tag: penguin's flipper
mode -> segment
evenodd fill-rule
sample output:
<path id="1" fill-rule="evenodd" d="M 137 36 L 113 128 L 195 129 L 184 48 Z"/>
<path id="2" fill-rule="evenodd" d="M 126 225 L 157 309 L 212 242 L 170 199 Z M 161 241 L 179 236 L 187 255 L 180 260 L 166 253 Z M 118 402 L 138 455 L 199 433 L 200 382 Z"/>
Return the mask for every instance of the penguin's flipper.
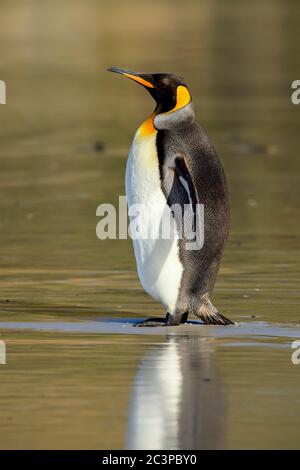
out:
<path id="1" fill-rule="evenodd" d="M 207 294 L 203 296 L 195 314 L 199 318 L 206 324 L 217 325 L 233 325 L 236 324 L 229 319 L 225 317 L 220 313 L 218 311 L 214 306 L 209 299 Z"/>
<path id="2" fill-rule="evenodd" d="M 171 173 L 167 173 L 166 177 L 164 180 L 164 187 L 166 194 L 167 202 L 170 207 L 180 206 L 181 210 L 186 211 L 187 206 L 189 209 L 189 214 L 183 213 L 189 217 L 193 230 L 196 228 L 196 216 L 197 204 L 199 203 L 197 191 L 183 155 L 178 155 L 174 160 L 172 168 L 173 172 L 173 177 L 171 177 Z M 182 214 L 177 215 L 176 209 L 172 211 L 176 222 L 181 226 L 182 222 Z"/>

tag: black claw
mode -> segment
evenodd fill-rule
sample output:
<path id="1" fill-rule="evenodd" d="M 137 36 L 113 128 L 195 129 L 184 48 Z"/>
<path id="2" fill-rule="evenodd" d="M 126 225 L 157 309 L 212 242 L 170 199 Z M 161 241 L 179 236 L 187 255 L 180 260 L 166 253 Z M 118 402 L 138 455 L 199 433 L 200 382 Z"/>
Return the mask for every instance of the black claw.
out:
<path id="1" fill-rule="evenodd" d="M 183 314 L 181 320 L 181 322 L 179 323 L 183 324 L 187 322 L 188 316 L 188 312 L 187 312 Z"/>

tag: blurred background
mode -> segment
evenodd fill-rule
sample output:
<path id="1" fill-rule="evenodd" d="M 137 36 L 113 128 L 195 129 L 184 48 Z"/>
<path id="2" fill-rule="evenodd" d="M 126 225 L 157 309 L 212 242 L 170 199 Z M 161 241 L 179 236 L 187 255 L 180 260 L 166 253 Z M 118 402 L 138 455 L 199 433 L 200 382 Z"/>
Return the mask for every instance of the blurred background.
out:
<path id="1" fill-rule="evenodd" d="M 104 70 L 113 65 L 137 71 L 172 72 L 184 77 L 191 89 L 197 118 L 207 131 L 217 150 L 224 166 L 231 194 L 232 228 L 214 294 L 214 303 L 233 320 L 299 324 L 299 150 L 300 107 L 291 104 L 291 82 L 300 78 L 300 3 L 296 0 L 225 0 L 153 0 L 147 3 L 134 0 L 0 0 L 1 16 L 0 45 L 0 77 L 7 85 L 7 104 L 0 107 L 0 287 L 0 321 L 80 320 L 103 316 L 116 317 L 160 315 L 162 308 L 143 292 L 139 284 L 130 240 L 99 241 L 96 237 L 96 207 L 103 202 L 117 204 L 119 195 L 124 194 L 124 176 L 127 154 L 135 129 L 152 111 L 154 104 L 143 88 Z M 149 345 L 146 341 L 95 337 L 69 339 L 76 355 L 81 347 L 88 368 L 77 366 L 75 379 L 71 352 L 64 338 L 28 333 L 11 332 L 12 350 L 11 374 L 3 373 L 3 396 L 0 400 L 3 428 L 2 446 L 55 446 L 116 447 L 125 445 L 126 404 L 136 365 Z M 246 358 L 248 376 L 237 382 L 245 371 L 245 356 L 230 354 L 221 368 L 231 396 L 236 400 L 224 425 L 223 446 L 259 446 L 264 439 L 270 446 L 295 444 L 299 415 L 295 413 L 296 393 L 295 374 L 286 378 L 285 405 L 276 393 L 278 366 L 285 375 L 290 356 L 253 356 L 254 347 Z M 245 405 L 262 385 L 259 421 L 249 423 L 247 419 L 253 410 Z M 36 372 L 32 381 L 19 371 L 31 370 L 34 355 Z M 21 409 L 16 401 L 7 402 L 7 395 L 17 397 L 25 404 Z M 112 403 L 111 396 L 122 389 L 119 404 Z M 62 422 L 65 426 L 59 444 L 57 432 Z M 107 411 L 95 410 L 101 400 Z M 88 383 L 94 398 L 81 386 Z M 53 347 L 55 338 L 60 342 L 59 351 Z M 50 425 L 41 429 L 41 423 L 47 421 Z M 61 402 L 60 412 L 53 404 Z"/>

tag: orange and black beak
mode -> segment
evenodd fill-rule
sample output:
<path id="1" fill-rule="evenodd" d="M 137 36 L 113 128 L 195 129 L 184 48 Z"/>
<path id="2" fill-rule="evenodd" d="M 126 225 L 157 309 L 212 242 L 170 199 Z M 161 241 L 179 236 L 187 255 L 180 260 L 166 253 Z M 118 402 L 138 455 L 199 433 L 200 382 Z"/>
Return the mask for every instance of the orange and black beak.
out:
<path id="1" fill-rule="evenodd" d="M 149 89 L 153 89 L 154 87 L 152 74 L 150 74 L 138 73 L 126 70 L 116 67 L 108 67 L 107 71 L 121 74 L 133 80 L 142 85 L 146 88 Z"/>

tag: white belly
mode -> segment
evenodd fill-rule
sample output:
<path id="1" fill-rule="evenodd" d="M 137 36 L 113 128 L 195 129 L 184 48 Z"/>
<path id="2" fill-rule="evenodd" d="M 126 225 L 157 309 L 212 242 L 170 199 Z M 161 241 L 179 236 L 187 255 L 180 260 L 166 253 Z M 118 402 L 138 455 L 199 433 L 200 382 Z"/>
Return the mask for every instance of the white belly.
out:
<path id="1" fill-rule="evenodd" d="M 138 274 L 142 285 L 146 292 L 164 305 L 170 313 L 174 313 L 180 285 L 183 268 L 179 259 L 178 246 L 178 237 L 174 220 L 170 215 L 170 211 L 160 185 L 159 167 L 156 152 L 156 133 L 146 137 L 136 135 L 129 153 L 126 170 L 126 192 L 130 216 L 130 207 L 135 204 L 143 204 L 143 211 L 142 218 L 154 211 L 154 215 L 150 219 L 152 239 L 137 238 L 133 242 Z M 159 232 L 162 222 L 167 215 L 173 224 L 173 233 L 170 239 L 154 238 L 154 234 Z M 135 217 L 130 217 L 131 223 Z"/>

